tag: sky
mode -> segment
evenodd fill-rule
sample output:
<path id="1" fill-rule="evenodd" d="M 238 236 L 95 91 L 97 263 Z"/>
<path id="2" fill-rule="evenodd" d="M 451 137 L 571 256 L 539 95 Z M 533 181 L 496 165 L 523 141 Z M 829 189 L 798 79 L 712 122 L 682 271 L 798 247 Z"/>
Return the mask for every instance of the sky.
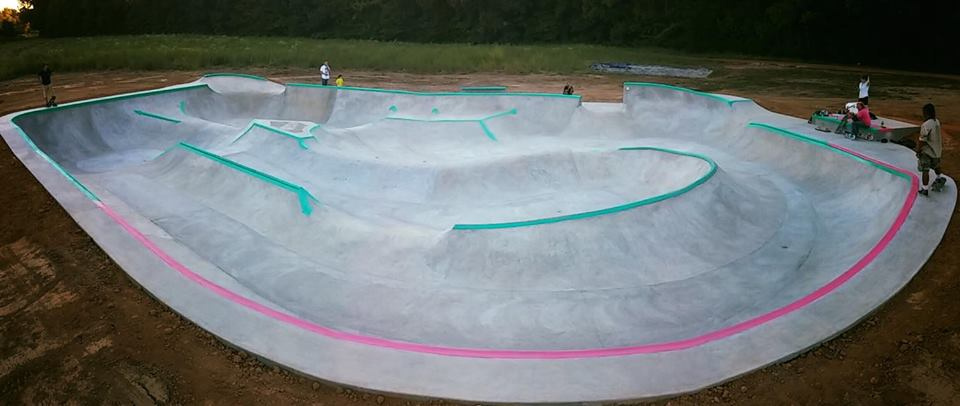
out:
<path id="1" fill-rule="evenodd" d="M 8 8 L 12 8 L 15 9 L 19 8 L 19 1 L 17 0 L 0 0 L 0 9 Z"/>

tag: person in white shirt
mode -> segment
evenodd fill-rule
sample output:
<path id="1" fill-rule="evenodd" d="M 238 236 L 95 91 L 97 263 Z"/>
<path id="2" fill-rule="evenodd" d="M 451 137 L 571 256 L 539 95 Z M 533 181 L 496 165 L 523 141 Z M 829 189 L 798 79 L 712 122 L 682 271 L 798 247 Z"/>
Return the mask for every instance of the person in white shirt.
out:
<path id="1" fill-rule="evenodd" d="M 941 125 L 936 116 L 935 108 L 933 104 L 928 103 L 922 107 L 923 116 L 925 120 L 921 127 L 919 140 L 916 151 L 918 160 L 918 167 L 921 177 L 921 181 L 919 194 L 926 196 L 931 188 L 935 191 L 941 191 L 947 180 L 942 175 L 940 167 L 940 162 L 942 151 Z M 929 172 L 932 169 L 937 177 L 928 186 Z"/>
<path id="2" fill-rule="evenodd" d="M 869 97 L 870 79 L 869 75 L 862 75 L 859 85 L 859 96 L 858 101 L 863 103 L 865 105 L 869 105 Z"/>
<path id="3" fill-rule="evenodd" d="M 330 78 L 331 69 L 330 68 L 327 61 L 324 61 L 324 62 L 320 68 L 321 77 L 322 83 L 323 86 L 327 86 Z"/>

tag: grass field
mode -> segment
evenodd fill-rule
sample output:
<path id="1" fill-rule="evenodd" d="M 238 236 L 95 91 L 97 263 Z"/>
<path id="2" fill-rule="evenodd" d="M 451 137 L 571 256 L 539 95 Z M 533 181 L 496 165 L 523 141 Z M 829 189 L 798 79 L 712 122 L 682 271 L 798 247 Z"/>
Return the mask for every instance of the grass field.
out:
<path id="1" fill-rule="evenodd" d="M 679 66 L 702 66 L 703 58 L 668 50 L 653 48 L 623 48 L 588 45 L 503 45 L 425 44 L 355 40 L 323 40 L 303 38 L 198 36 L 188 35 L 151 35 L 146 36 L 89 37 L 54 39 L 27 39 L 0 43 L 0 54 L 5 59 L 0 68 L 0 80 L 35 73 L 41 63 L 48 62 L 59 72 L 120 69 L 139 70 L 194 70 L 251 67 L 317 67 L 326 59 L 337 69 L 371 70 L 428 73 L 502 72 L 507 73 L 574 73 L 587 71 L 591 63 L 609 61 L 660 64 Z"/>
<path id="2" fill-rule="evenodd" d="M 56 73 L 122 70 L 131 71 L 266 71 L 315 69 L 326 59 L 336 71 L 370 71 L 427 74 L 475 73 L 527 74 L 540 73 L 568 75 L 588 73 L 590 65 L 597 62 L 622 62 L 710 68 L 715 71 L 708 79 L 676 83 L 708 91 L 735 89 L 742 91 L 766 91 L 791 89 L 797 96 L 838 97 L 846 95 L 866 68 L 803 64 L 796 61 L 753 58 L 733 55 L 712 55 L 692 54 L 657 48 L 628 48 L 575 44 L 549 45 L 503 45 L 429 44 L 356 40 L 328 40 L 282 37 L 241 37 L 178 35 L 128 36 L 6 40 L 0 42 L 0 55 L 4 56 L 0 69 L 0 80 L 35 75 L 42 63 L 50 63 Z M 892 99 L 911 98 L 915 87 L 932 87 L 946 92 L 960 88 L 960 78 L 949 75 L 937 75 L 879 70 L 871 73 L 877 83 L 874 96 Z"/>

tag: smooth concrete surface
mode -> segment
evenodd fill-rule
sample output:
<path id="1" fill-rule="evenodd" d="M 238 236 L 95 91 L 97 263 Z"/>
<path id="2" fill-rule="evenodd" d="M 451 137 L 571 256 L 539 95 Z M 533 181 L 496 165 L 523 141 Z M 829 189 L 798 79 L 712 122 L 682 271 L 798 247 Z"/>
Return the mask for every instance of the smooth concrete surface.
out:
<path id="1" fill-rule="evenodd" d="M 129 275 L 165 304 L 232 345 L 311 376 L 383 392 L 487 402 L 580 402 L 657 398 L 698 390 L 793 356 L 853 326 L 903 287 L 927 260 L 941 240 L 956 201 L 956 186 L 951 179 L 943 192 L 917 198 L 914 153 L 897 145 L 852 141 L 815 131 L 805 120 L 768 112 L 747 99 L 650 84 L 625 84 L 624 103 L 581 103 L 578 97 L 507 93 L 423 93 L 279 84 L 256 78 L 224 75 L 163 90 L 83 102 L 2 117 L 0 131 L 17 156 L 92 237 Z"/>

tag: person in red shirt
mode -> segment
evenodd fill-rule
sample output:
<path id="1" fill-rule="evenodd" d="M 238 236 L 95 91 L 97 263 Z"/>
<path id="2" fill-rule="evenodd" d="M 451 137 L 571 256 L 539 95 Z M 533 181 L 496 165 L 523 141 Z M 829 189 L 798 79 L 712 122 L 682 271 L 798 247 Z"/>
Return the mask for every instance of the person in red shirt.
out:
<path id="1" fill-rule="evenodd" d="M 860 135 L 861 131 L 871 127 L 872 121 L 868 107 L 862 102 L 857 102 L 857 111 L 855 114 L 852 112 L 848 112 L 848 116 L 851 120 L 851 128 L 852 138 L 855 138 Z"/>

